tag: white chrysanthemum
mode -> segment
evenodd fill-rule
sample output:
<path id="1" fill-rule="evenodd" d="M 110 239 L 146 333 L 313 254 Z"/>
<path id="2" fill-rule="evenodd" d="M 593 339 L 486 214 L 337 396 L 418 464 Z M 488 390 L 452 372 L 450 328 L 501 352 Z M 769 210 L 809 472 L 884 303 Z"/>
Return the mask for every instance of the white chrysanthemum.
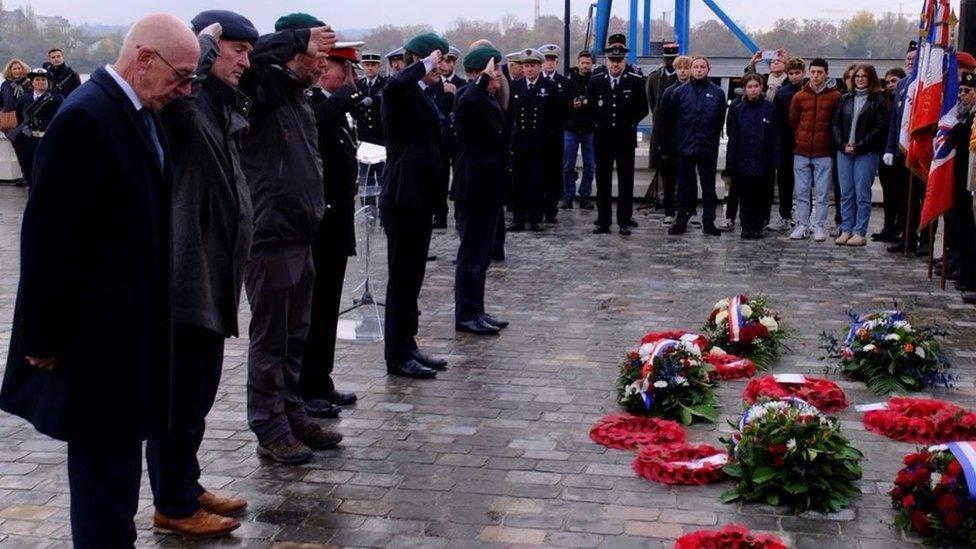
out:
<path id="1" fill-rule="evenodd" d="M 627 385 L 624 391 L 624 395 L 627 397 L 635 395 L 639 393 L 640 389 L 640 381 L 638 380 L 631 384 Z"/>
<path id="2" fill-rule="evenodd" d="M 647 358 L 650 354 L 654 347 L 654 343 L 645 343 L 639 348 L 638 352 L 639 356 L 643 359 Z"/>
<path id="3" fill-rule="evenodd" d="M 777 331 L 779 327 L 778 323 L 774 317 L 770 316 L 766 316 L 761 318 L 759 322 L 766 327 L 769 332 L 773 332 Z"/>
<path id="4" fill-rule="evenodd" d="M 898 341 L 902 338 L 899 334 L 895 333 L 893 333 L 885 335 L 884 339 L 890 341 Z"/>
<path id="5" fill-rule="evenodd" d="M 797 445 L 795 438 L 791 438 L 787 441 L 786 446 L 789 452 L 796 449 Z"/>
<path id="6" fill-rule="evenodd" d="M 863 351 L 868 352 L 870 352 L 876 349 L 875 345 L 869 343 L 863 347 Z"/>
<path id="7" fill-rule="evenodd" d="M 727 309 L 730 303 L 730 301 L 728 298 L 724 298 L 718 302 L 714 305 L 713 309 L 721 309 L 719 310 Z"/>
<path id="8" fill-rule="evenodd" d="M 686 378 L 682 376 L 676 376 L 675 379 L 675 383 L 678 385 L 685 386 L 689 385 L 689 384 Z"/>
<path id="9" fill-rule="evenodd" d="M 753 313 L 753 310 L 751 306 L 747 304 L 741 304 L 739 309 L 744 319 L 750 319 Z"/>
<path id="10" fill-rule="evenodd" d="M 926 356 L 925 351 L 922 345 L 916 345 L 915 350 L 915 354 L 921 358 L 925 358 Z"/>
<path id="11" fill-rule="evenodd" d="M 895 329 L 899 329 L 907 331 L 912 331 L 912 326 L 908 321 L 900 320 L 902 321 L 897 321 L 892 324 Z"/>
<path id="12" fill-rule="evenodd" d="M 721 325 L 725 323 L 728 318 L 729 314 L 727 310 L 721 310 L 717 315 L 715 319 L 716 325 Z"/>
<path id="13" fill-rule="evenodd" d="M 694 356 L 699 357 L 701 356 L 701 351 L 699 347 L 692 342 L 683 340 L 678 342 L 678 348 Z"/>
<path id="14" fill-rule="evenodd" d="M 710 354 L 718 356 L 726 355 L 728 353 L 725 351 L 721 348 L 717 346 L 713 346 L 709 352 Z"/>
<path id="15" fill-rule="evenodd" d="M 653 386 L 656 388 L 666 388 L 668 385 L 667 381 L 663 380 L 659 380 L 654 382 Z"/>

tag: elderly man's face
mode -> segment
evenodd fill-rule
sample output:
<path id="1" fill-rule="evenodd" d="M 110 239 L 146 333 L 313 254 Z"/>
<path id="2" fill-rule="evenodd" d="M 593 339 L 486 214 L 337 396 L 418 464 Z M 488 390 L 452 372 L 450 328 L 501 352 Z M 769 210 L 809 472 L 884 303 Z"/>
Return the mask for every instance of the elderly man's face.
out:
<path id="1" fill-rule="evenodd" d="M 541 70 L 541 66 L 539 62 L 535 61 L 530 62 L 523 62 L 523 71 L 525 78 L 530 80 L 534 80 L 538 77 Z"/>
<path id="2" fill-rule="evenodd" d="M 509 62 L 509 74 L 512 79 L 517 79 L 522 77 L 524 73 L 523 67 L 522 63 L 514 62 Z"/>
<path id="3" fill-rule="evenodd" d="M 557 66 L 558 58 L 551 56 L 546 56 L 543 65 L 543 70 L 547 73 L 552 73 L 557 70 Z"/>
<path id="4" fill-rule="evenodd" d="M 325 90 L 331 93 L 343 86 L 346 78 L 346 62 L 334 59 L 327 59 L 323 64 L 323 68 L 321 74 L 318 80 L 320 86 Z"/>
<path id="5" fill-rule="evenodd" d="M 213 62 L 212 73 L 218 78 L 232 86 L 237 87 L 243 74 L 250 66 L 249 56 L 254 47 L 248 41 L 232 40 L 219 40 L 219 55 Z"/>
<path id="6" fill-rule="evenodd" d="M 133 86 L 145 105 L 152 110 L 159 110 L 168 103 L 180 97 L 189 96 L 199 53 L 199 49 L 182 48 L 164 52 L 148 47 L 142 47 L 137 58 L 138 78 Z"/>

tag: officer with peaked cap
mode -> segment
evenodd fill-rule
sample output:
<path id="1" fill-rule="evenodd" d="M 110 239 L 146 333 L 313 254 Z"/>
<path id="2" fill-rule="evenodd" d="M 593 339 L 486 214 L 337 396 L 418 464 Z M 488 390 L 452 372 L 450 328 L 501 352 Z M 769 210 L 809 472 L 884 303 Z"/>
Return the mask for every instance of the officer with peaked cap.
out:
<path id="1" fill-rule="evenodd" d="M 389 276 L 387 286 L 384 331 L 385 356 L 388 374 L 416 378 L 435 378 L 438 370 L 446 369 L 446 361 L 430 357 L 420 351 L 415 339 L 418 329 L 418 298 L 423 282 L 432 228 L 431 223 L 440 172 L 443 168 L 441 157 L 443 116 L 428 91 L 441 78 L 436 64 L 448 50 L 447 41 L 433 33 L 425 33 L 412 38 L 404 47 L 404 61 L 408 66 L 390 77 L 384 90 L 382 115 L 387 153 L 387 165 L 384 175 L 384 186 L 379 202 L 381 217 L 386 234 Z"/>
<path id="2" fill-rule="evenodd" d="M 388 76 L 391 76 L 405 67 L 404 56 L 404 47 L 399 47 L 386 54 L 386 58 L 388 62 Z"/>
<path id="3" fill-rule="evenodd" d="M 626 35 L 622 33 L 615 33 L 610 35 L 607 41 L 608 48 L 611 48 L 616 45 L 622 46 L 626 48 L 627 44 Z M 643 76 L 640 67 L 628 63 L 627 62 L 623 71 L 630 73 L 634 73 Z M 600 65 L 594 69 L 593 76 L 597 76 L 606 73 L 607 69 L 606 65 Z"/>
<path id="4" fill-rule="evenodd" d="M 520 51 L 507 54 L 505 57 L 507 62 L 503 67 L 503 72 L 510 82 L 523 77 L 522 68 L 522 60 L 523 52 Z"/>
<path id="5" fill-rule="evenodd" d="M 546 184 L 552 185 L 551 166 L 557 161 L 556 179 L 557 189 L 561 193 L 561 148 L 557 159 L 553 154 L 554 144 L 561 144 L 563 119 L 565 110 L 559 91 L 554 82 L 541 77 L 543 55 L 538 50 L 528 49 L 523 51 L 522 59 L 524 78 L 512 82 L 508 112 L 513 125 L 512 148 L 512 164 L 514 181 L 513 202 L 513 222 L 509 230 L 515 232 L 524 230 L 527 222 L 533 231 L 542 231 L 543 195 Z"/>
<path id="6" fill-rule="evenodd" d="M 558 91 L 562 114 L 558 130 L 550 142 L 546 145 L 545 153 L 540 159 L 543 165 L 541 171 L 543 180 L 542 187 L 542 197 L 543 211 L 546 223 L 557 223 L 558 205 L 563 193 L 563 180 L 562 175 L 565 153 L 565 137 L 563 131 L 563 125 L 572 110 L 572 101 L 570 95 L 571 84 L 568 78 L 557 71 L 557 63 L 562 49 L 554 44 L 547 44 L 540 47 L 538 51 L 545 57 L 542 66 L 541 78 L 552 82 Z"/>
<path id="7" fill-rule="evenodd" d="M 33 89 L 31 93 L 24 93 L 16 103 L 17 120 L 18 126 L 16 131 L 11 133 L 21 167 L 28 187 L 32 186 L 33 162 L 38 145 L 52 119 L 64 100 L 61 94 L 51 90 L 53 82 L 51 74 L 45 68 L 36 68 L 27 75 Z"/>
<path id="8" fill-rule="evenodd" d="M 357 87 L 360 94 L 371 99 L 371 105 L 355 109 L 352 113 L 356 122 L 358 138 L 360 141 L 383 145 L 383 134 L 382 123 L 380 114 L 381 110 L 382 92 L 388 77 L 380 74 L 381 57 L 378 53 L 366 51 L 362 54 L 360 64 L 363 69 L 364 76 L 357 81 Z"/>
<path id="9" fill-rule="evenodd" d="M 591 79 L 587 95 L 587 104 L 591 110 L 594 127 L 598 216 L 594 233 L 608 233 L 611 220 L 611 204 L 613 169 L 616 163 L 618 188 L 617 221 L 620 235 L 630 235 L 633 195 L 634 171 L 637 125 L 649 112 L 644 90 L 643 79 L 638 75 L 624 71 L 625 57 L 629 49 L 616 43 L 605 51 L 608 71 Z"/>

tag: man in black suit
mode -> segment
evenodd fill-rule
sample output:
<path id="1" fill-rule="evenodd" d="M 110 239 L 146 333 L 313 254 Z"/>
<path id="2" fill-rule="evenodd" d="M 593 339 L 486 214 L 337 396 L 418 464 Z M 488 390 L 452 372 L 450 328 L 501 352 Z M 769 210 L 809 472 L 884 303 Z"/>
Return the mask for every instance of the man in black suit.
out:
<path id="1" fill-rule="evenodd" d="M 310 91 L 318 130 L 318 147 L 323 160 L 325 212 L 312 245 L 315 273 L 309 334 L 300 374 L 300 389 L 307 413 L 313 417 L 338 417 L 341 406 L 353 404 L 358 399 L 354 393 L 337 391 L 331 376 L 334 366 L 339 308 L 348 257 L 356 254 L 354 216 L 358 174 L 355 138 L 347 120 L 347 115 L 365 96 L 358 90 L 353 65 L 357 60 L 358 52 L 355 48 L 333 48 L 328 54 L 318 83 L 320 88 Z"/>
<path id="2" fill-rule="evenodd" d="M 445 121 L 443 128 L 442 155 L 443 168 L 438 188 L 439 191 L 434 210 L 433 223 L 433 229 L 443 229 L 447 227 L 448 200 L 453 158 L 456 152 L 456 144 L 450 125 L 450 121 L 455 105 L 458 90 L 468 82 L 455 74 L 455 67 L 461 52 L 452 45 L 447 52 L 438 63 L 438 69 L 440 73 L 440 80 L 432 87 L 435 98 L 435 102 L 440 109 Z"/>
<path id="3" fill-rule="evenodd" d="M 441 149 L 443 117 L 429 90 L 440 79 L 437 64 L 442 54 L 448 52 L 448 43 L 432 32 L 416 36 L 404 46 L 406 67 L 389 78 L 384 91 L 382 116 L 387 154 L 387 164 L 384 176 L 385 183 L 379 201 L 381 218 L 387 238 L 389 279 L 387 287 L 385 317 L 385 356 L 388 374 L 419 378 L 434 378 L 438 370 L 446 369 L 446 361 L 430 357 L 419 350 L 415 340 L 417 332 L 419 311 L 417 301 L 423 282 L 432 228 L 431 223 L 438 185 L 443 167 Z"/>
<path id="4" fill-rule="evenodd" d="M 550 137 L 545 146 L 543 155 L 540 159 L 542 165 L 540 174 L 542 178 L 542 207 L 546 223 L 557 224 L 558 205 L 563 193 L 563 170 L 565 151 L 564 123 L 572 110 L 571 83 L 568 77 L 559 73 L 557 69 L 561 48 L 553 43 L 538 47 L 544 58 L 542 65 L 541 78 L 552 83 L 558 91 L 561 109 L 558 121 L 558 128 Z"/>
<path id="5" fill-rule="evenodd" d="M 455 110 L 455 128 L 458 150 L 452 194 L 457 210 L 460 241 L 457 257 L 455 288 L 455 308 L 456 330 L 479 335 L 495 335 L 508 324 L 485 313 L 484 300 L 486 275 L 497 235 L 497 226 L 503 223 L 501 208 L 505 201 L 509 150 L 509 125 L 505 113 L 494 96 L 503 77 L 497 64 L 501 62 L 501 53 L 493 48 L 483 47 L 470 51 L 464 60 L 464 67 L 472 82 L 461 90 Z"/>
<path id="6" fill-rule="evenodd" d="M 634 172 L 637 126 L 648 113 L 648 106 L 643 78 L 635 73 L 626 72 L 624 58 L 629 49 L 620 45 L 614 45 L 605 51 L 607 58 L 607 72 L 592 78 L 588 86 L 587 101 L 594 124 L 594 145 L 596 164 L 598 215 L 594 234 L 608 233 L 611 220 L 612 179 L 614 164 L 617 170 L 618 192 L 617 219 L 620 235 L 630 235 L 633 198 Z"/>
<path id="7" fill-rule="evenodd" d="M 155 14 L 136 23 L 129 31 L 116 64 L 99 69 L 68 99 L 49 127 L 37 151 L 34 187 L 24 215 L 21 246 L 21 276 L 7 366 L 0 395 L 0 407 L 31 422 L 42 433 L 67 442 L 72 538 L 76 549 L 133 547 L 137 535 L 133 519 L 138 507 L 142 440 L 167 429 L 171 413 L 170 364 L 170 191 L 172 172 L 166 140 L 155 112 L 175 98 L 189 95 L 199 54 L 197 39 L 184 23 L 171 15 Z"/>
<path id="8" fill-rule="evenodd" d="M 552 148 L 557 139 L 561 142 L 563 130 L 562 126 L 563 106 L 561 95 L 555 83 L 540 76 L 541 64 L 544 56 L 537 50 L 527 48 L 522 55 L 524 78 L 512 82 L 508 113 L 513 125 L 512 146 L 512 161 L 514 181 L 514 191 L 513 224 L 507 229 L 514 232 L 523 231 L 527 221 L 532 231 L 543 231 L 541 224 L 544 212 L 543 201 L 549 165 L 554 159 L 550 157 Z M 561 171 L 562 148 L 560 148 L 559 167 Z"/>

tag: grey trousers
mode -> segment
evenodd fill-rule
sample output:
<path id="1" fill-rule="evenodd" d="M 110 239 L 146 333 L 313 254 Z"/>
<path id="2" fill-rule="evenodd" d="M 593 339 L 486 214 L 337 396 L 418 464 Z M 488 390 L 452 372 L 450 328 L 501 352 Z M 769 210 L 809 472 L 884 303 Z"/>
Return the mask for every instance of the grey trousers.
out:
<path id="1" fill-rule="evenodd" d="M 289 244 L 262 247 L 254 250 L 245 270 L 245 287 L 251 308 L 252 318 L 249 330 L 250 340 L 248 358 L 248 421 L 260 444 L 265 445 L 310 423 L 299 392 L 299 373 L 308 335 L 314 275 L 314 266 L 310 246 Z"/>

